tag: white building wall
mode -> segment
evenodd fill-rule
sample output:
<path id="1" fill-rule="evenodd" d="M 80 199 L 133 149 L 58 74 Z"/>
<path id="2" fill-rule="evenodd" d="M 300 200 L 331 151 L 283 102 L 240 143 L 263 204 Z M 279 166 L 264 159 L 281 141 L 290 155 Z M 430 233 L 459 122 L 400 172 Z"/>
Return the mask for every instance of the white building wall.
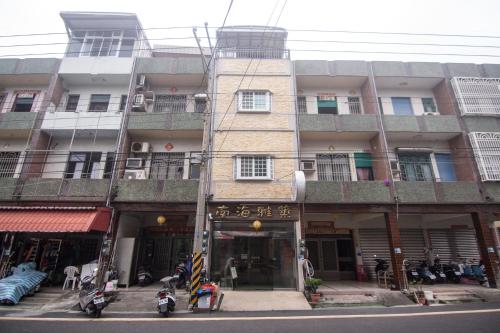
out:
<path id="1" fill-rule="evenodd" d="M 409 97 L 410 99 L 414 115 L 424 115 L 424 110 L 421 98 L 435 98 L 431 89 L 385 89 L 381 88 L 377 90 L 377 91 L 382 103 L 383 113 L 386 115 L 393 115 L 394 111 L 391 98 L 394 97 Z M 438 113 L 437 105 L 435 100 L 434 100 L 436 107 Z"/>

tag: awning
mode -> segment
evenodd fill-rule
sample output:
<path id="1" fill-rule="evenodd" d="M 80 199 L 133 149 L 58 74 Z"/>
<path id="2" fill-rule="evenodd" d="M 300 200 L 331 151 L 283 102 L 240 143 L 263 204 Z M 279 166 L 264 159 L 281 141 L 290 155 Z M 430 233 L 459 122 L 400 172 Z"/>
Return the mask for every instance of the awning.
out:
<path id="1" fill-rule="evenodd" d="M 107 208 L 80 209 L 78 208 L 67 209 L 55 208 L 44 208 L 40 207 L 34 208 L 24 208 L 18 207 L 5 209 L 0 206 L 0 232 L 82 232 L 97 231 L 106 232 L 109 225 L 111 216 L 111 210 Z"/>

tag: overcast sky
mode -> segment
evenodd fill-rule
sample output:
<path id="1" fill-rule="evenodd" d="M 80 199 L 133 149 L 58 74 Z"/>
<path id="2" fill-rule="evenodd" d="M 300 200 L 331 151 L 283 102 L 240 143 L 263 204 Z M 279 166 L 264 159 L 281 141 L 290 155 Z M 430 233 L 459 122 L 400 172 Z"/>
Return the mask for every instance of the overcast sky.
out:
<path id="1" fill-rule="evenodd" d="M 277 19 L 286 0 L 235 0 L 226 25 L 276 25 L 288 29 L 314 29 L 319 30 L 392 32 L 497 36 L 497 38 L 480 38 L 340 33 L 300 32 L 290 31 L 288 46 L 294 59 L 347 59 L 494 63 L 500 63 L 500 0 L 351 0 L 347 1 L 287 0 L 278 23 Z M 222 24 L 230 0 L 205 0 L 155 1 L 141 0 L 137 1 L 123 0 L 60 0 L 25 0 L 9 1 L 3 0 L 0 5 L 0 35 L 65 32 L 64 25 L 59 15 L 59 11 L 99 11 L 130 12 L 138 14 L 144 28 L 159 28 L 177 26 L 202 26 L 205 21 L 214 27 Z M 0 38 L 0 55 L 18 55 L 36 53 L 57 53 L 48 56 L 61 57 L 65 47 L 61 45 L 20 47 L 4 47 L 12 44 L 57 43 L 64 44 L 67 40 L 66 34 L 61 35 Z M 177 40 L 166 38 L 192 37 L 191 29 L 159 30 L 147 30 L 149 39 L 161 39 L 150 44 L 195 45 L 193 39 Z M 488 55 L 497 57 L 473 56 L 447 56 L 404 54 L 346 53 L 337 51 L 380 52 L 448 53 L 474 55 Z M 337 41 L 352 42 L 415 43 L 428 45 L 384 45 L 341 43 Z M 430 44 L 480 45 L 484 47 L 475 47 L 427 46 Z M 308 40 L 308 42 L 299 42 L 294 40 Z"/>

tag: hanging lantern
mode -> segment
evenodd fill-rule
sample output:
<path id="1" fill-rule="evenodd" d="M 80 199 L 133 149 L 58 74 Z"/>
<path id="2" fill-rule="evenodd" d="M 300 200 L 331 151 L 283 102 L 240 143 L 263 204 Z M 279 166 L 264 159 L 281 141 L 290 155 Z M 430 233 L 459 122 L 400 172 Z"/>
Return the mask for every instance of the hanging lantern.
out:
<path id="1" fill-rule="evenodd" d="M 252 227 L 253 227 L 255 231 L 259 231 L 261 229 L 262 225 L 261 221 L 257 220 L 256 220 L 252 223 Z"/>
<path id="2" fill-rule="evenodd" d="M 159 225 L 163 225 L 166 221 L 166 217 L 162 215 L 161 215 L 157 217 L 157 220 L 156 220 Z"/>

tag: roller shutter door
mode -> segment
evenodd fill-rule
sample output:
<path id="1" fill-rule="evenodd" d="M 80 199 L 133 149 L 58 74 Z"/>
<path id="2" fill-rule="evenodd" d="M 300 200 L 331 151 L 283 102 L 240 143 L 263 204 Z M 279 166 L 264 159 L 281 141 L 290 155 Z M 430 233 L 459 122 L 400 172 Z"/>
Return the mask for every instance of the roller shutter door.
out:
<path id="1" fill-rule="evenodd" d="M 426 260 L 425 249 L 426 248 L 425 243 L 423 229 L 400 229 L 400 233 L 402 245 L 402 250 L 405 258 L 415 264 L 417 264 L 424 260 Z"/>
<path id="2" fill-rule="evenodd" d="M 480 255 L 475 233 L 474 229 L 429 229 L 429 233 L 434 255 L 439 255 L 443 263 L 448 263 L 453 260 L 463 259 L 476 260 L 480 260 Z"/>
<path id="3" fill-rule="evenodd" d="M 385 229 L 359 229 L 359 238 L 362 255 L 363 263 L 365 271 L 371 280 L 376 280 L 376 276 L 374 271 L 376 264 L 374 257 L 375 254 L 378 258 L 385 259 L 390 264 L 391 263 L 389 246 L 388 237 Z"/>

